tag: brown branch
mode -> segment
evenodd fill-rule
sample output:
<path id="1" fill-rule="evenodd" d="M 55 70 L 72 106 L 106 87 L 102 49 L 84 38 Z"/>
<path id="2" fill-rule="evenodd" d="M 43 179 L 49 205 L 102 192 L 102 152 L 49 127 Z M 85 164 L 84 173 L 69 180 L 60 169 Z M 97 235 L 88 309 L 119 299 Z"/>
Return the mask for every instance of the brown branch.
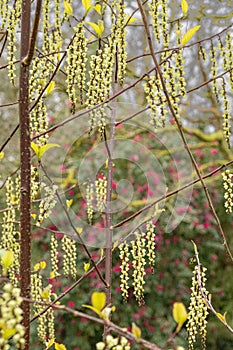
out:
<path id="1" fill-rule="evenodd" d="M 30 27 L 31 5 L 31 0 L 22 0 L 21 31 L 20 54 L 21 59 L 20 70 L 19 106 L 20 143 L 20 282 L 21 296 L 24 298 L 30 298 L 31 261 L 31 228 L 30 223 L 31 217 L 30 213 L 31 207 L 31 191 L 30 187 L 31 177 L 31 166 L 30 143 L 30 128 L 29 97 L 29 65 L 25 66 L 22 61 L 27 54 L 29 46 Z M 25 333 L 24 337 L 25 341 L 24 348 L 26 350 L 30 350 L 30 304 L 24 300 L 22 303 L 23 317 L 22 324 L 25 328 Z"/>
<path id="2" fill-rule="evenodd" d="M 43 305 L 47 305 L 48 310 L 51 306 L 54 309 L 61 311 L 65 311 L 71 313 L 73 316 L 78 317 L 85 318 L 91 321 L 107 327 L 114 332 L 115 332 L 119 335 L 124 337 L 133 342 L 141 345 L 147 349 L 152 350 L 162 350 L 158 345 L 151 343 L 148 341 L 142 338 L 137 338 L 130 332 L 118 326 L 114 323 L 107 319 L 102 319 L 71 308 L 64 305 L 50 304 L 48 304 L 44 302 L 40 302 L 29 299 L 26 301 L 35 304 Z M 38 314 L 37 316 L 34 317 L 38 317 Z"/>
<path id="3" fill-rule="evenodd" d="M 34 23 L 31 37 L 27 55 L 23 60 L 23 64 L 28 65 L 30 65 L 31 61 L 32 61 L 34 52 L 37 35 L 40 18 L 41 8 L 42 0 L 37 0 Z"/>

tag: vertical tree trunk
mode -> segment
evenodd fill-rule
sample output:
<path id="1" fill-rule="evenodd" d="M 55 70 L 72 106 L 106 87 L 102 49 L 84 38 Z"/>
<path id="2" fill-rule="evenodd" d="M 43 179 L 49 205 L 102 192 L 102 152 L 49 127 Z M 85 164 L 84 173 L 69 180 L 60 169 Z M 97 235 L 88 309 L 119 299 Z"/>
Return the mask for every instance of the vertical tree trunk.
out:
<path id="1" fill-rule="evenodd" d="M 21 62 L 20 66 L 19 107 L 20 140 L 20 169 L 21 179 L 20 214 L 20 232 L 21 236 L 20 249 L 20 280 L 21 296 L 25 298 L 30 298 L 30 281 L 31 259 L 31 244 L 30 207 L 31 203 L 30 188 L 31 163 L 30 156 L 30 138 L 29 115 L 29 64 L 24 64 L 23 59 L 28 55 L 30 36 L 30 19 L 31 7 L 30 0 L 22 0 L 21 31 L 21 50 L 20 54 Z M 30 349 L 30 304 L 24 300 L 22 304 L 23 314 L 23 320 L 22 322 L 26 330 L 25 337 L 25 350 Z"/>

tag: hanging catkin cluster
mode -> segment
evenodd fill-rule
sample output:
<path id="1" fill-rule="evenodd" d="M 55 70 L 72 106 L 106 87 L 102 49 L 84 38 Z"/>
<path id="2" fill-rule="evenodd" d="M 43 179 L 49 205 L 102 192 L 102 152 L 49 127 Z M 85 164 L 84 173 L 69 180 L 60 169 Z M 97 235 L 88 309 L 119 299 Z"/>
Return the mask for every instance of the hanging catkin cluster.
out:
<path id="1" fill-rule="evenodd" d="M 86 55 L 87 49 L 87 43 L 85 35 L 84 26 L 83 22 L 79 22 L 75 30 L 76 33 L 72 42 L 67 51 L 68 58 L 67 59 L 68 66 L 67 67 L 67 91 L 69 100 L 72 104 L 72 112 L 75 113 L 75 108 L 77 101 L 81 104 L 85 103 L 84 102 L 84 96 L 86 76 L 86 63 L 87 59 Z M 78 97 L 77 94 L 77 90 L 78 92 Z"/>
<path id="2" fill-rule="evenodd" d="M 17 349 L 22 349 L 25 342 L 24 336 L 25 330 L 22 324 L 23 314 L 21 307 L 22 299 L 20 296 L 20 289 L 15 287 L 10 283 L 6 283 L 3 288 L 3 292 L 0 296 L 0 348 L 3 350 L 7 350 L 11 349 L 13 345 L 12 342 L 13 342 Z M 9 340 L 11 337 L 11 344 L 9 344 Z"/>
<path id="3" fill-rule="evenodd" d="M 0 19 L 1 17 L 0 30 L 2 31 L 7 27 L 9 18 L 10 11 L 9 10 L 9 1 L 7 0 L 1 0 L 0 3 Z"/>
<path id="4" fill-rule="evenodd" d="M 127 55 L 126 48 L 127 44 L 126 37 L 126 17 L 124 0 L 118 0 L 116 3 L 117 18 L 116 23 L 116 31 L 117 53 L 118 64 L 117 68 L 118 77 L 118 83 L 122 85 L 124 82 L 126 71 L 126 63 Z"/>
<path id="5" fill-rule="evenodd" d="M 232 213 L 233 209 L 233 183 L 232 181 L 233 175 L 230 170 L 226 170 L 226 171 L 222 173 L 223 182 L 223 186 L 225 190 L 224 198 L 225 200 L 225 204 L 224 204 L 226 212 L 228 213 Z"/>
<path id="6" fill-rule="evenodd" d="M 34 271 L 31 276 L 31 299 L 35 301 L 33 307 L 35 314 L 39 314 L 44 308 L 44 305 L 39 304 L 42 302 L 51 303 L 51 295 L 52 297 L 51 289 L 51 284 L 43 288 L 42 277 L 40 273 L 40 267 L 39 269 L 40 264 L 35 264 Z M 37 330 L 39 340 L 45 345 L 48 341 L 55 338 L 54 325 L 54 318 L 53 309 L 49 308 L 47 311 L 38 317 L 37 322 L 38 323 Z M 46 266 L 46 263 L 42 268 L 43 270 Z"/>
<path id="7" fill-rule="evenodd" d="M 103 177 L 99 177 L 95 182 L 96 198 L 97 209 L 99 212 L 103 212 L 106 206 L 106 200 L 107 184 L 107 180 L 105 176 L 101 176 Z"/>
<path id="8" fill-rule="evenodd" d="M 162 37 L 163 39 L 164 48 L 168 48 L 170 39 L 169 40 L 168 19 L 168 7 L 167 0 L 151 0 L 149 3 L 150 13 L 152 20 L 152 24 L 155 38 L 156 38 L 159 43 L 160 43 L 161 39 Z"/>
<path id="9" fill-rule="evenodd" d="M 189 346 L 189 350 L 194 350 L 194 343 L 196 342 L 197 334 L 199 333 L 201 337 L 202 349 L 206 349 L 206 336 L 207 330 L 206 332 L 207 321 L 206 319 L 208 314 L 206 300 L 205 302 L 204 296 L 207 300 L 209 294 L 205 287 L 205 283 L 206 279 L 205 274 L 206 268 L 201 266 L 195 266 L 192 279 L 191 296 L 189 310 L 187 318 L 187 326 Z"/>
<path id="10" fill-rule="evenodd" d="M 92 224 L 95 205 L 98 212 L 103 212 L 106 206 L 106 201 L 107 185 L 107 181 L 106 177 L 102 174 L 96 180 L 94 184 L 90 183 L 87 184 L 86 191 L 87 214 L 88 220 L 89 223 Z"/>
<path id="11" fill-rule="evenodd" d="M 41 193 L 43 193 L 43 197 L 41 199 L 39 206 L 39 214 L 38 219 L 36 225 L 39 226 L 41 225 L 44 220 L 50 216 L 52 210 L 56 204 L 55 193 L 57 189 L 57 187 L 58 186 L 54 185 L 49 186 L 42 182 L 41 185 Z M 44 194 L 43 192 L 44 190 Z"/>
<path id="12" fill-rule="evenodd" d="M 50 240 L 50 250 L 51 268 L 52 270 L 50 276 L 52 278 L 57 277 L 59 274 L 59 269 L 58 262 L 59 264 L 58 255 L 58 242 L 56 236 L 52 234 Z"/>
<path id="13" fill-rule="evenodd" d="M 211 74 L 212 78 L 215 78 L 217 76 L 217 59 L 216 55 L 217 53 L 217 49 L 213 44 L 213 42 L 211 42 L 210 54 L 211 68 Z M 213 91 L 217 101 L 219 102 L 219 90 L 216 78 L 212 82 Z"/>
<path id="14" fill-rule="evenodd" d="M 7 47 L 8 55 L 8 75 L 11 83 L 14 85 L 14 80 L 16 76 L 15 73 L 16 67 L 15 69 L 15 64 L 16 58 L 15 54 L 17 50 L 16 45 L 16 37 L 17 27 L 20 20 L 21 10 L 21 2 L 20 0 L 16 0 L 10 12 L 8 20 L 8 29 L 7 27 L 8 35 L 8 43 Z"/>
<path id="15" fill-rule="evenodd" d="M 128 291 L 130 287 L 129 282 L 130 261 L 132 261 L 133 272 L 132 273 L 132 279 L 133 293 L 136 299 L 140 305 L 144 303 L 144 295 L 145 273 L 146 275 L 145 268 L 147 263 L 153 268 L 155 261 L 155 227 L 153 223 L 149 222 L 146 227 L 146 233 L 136 232 L 137 237 L 132 243 L 130 248 L 128 243 L 124 241 L 119 247 L 120 252 L 121 266 L 120 285 L 124 301 L 127 301 L 128 297 Z"/>
<path id="16" fill-rule="evenodd" d="M 147 102 L 150 108 L 151 124 L 156 128 L 165 126 L 166 116 L 167 112 L 166 107 L 166 99 L 163 92 L 161 82 L 158 76 L 153 76 L 149 78 L 147 82 L 144 86 L 144 90 L 146 95 Z"/>
<path id="17" fill-rule="evenodd" d="M 103 50 L 99 49 L 96 54 L 91 56 L 90 67 L 90 76 L 88 84 L 87 82 L 88 87 L 87 96 L 87 100 L 86 102 L 87 108 L 91 108 L 100 103 L 104 101 L 107 96 L 105 94 L 105 86 L 106 88 L 105 76 L 103 76 L 104 69 Z M 104 131 L 106 125 L 106 121 L 105 110 L 102 106 L 89 113 L 90 117 L 90 132 L 92 132 L 95 127 L 98 127 L 98 131 L 99 131 L 101 135 Z"/>
<path id="18" fill-rule="evenodd" d="M 224 136 L 229 148 L 230 148 L 230 144 L 231 126 L 231 122 L 230 107 L 230 103 L 227 96 L 226 89 L 226 83 L 223 77 L 222 80 L 222 84 L 220 94 L 222 98 L 223 112 L 223 132 Z"/>
<path id="19" fill-rule="evenodd" d="M 76 278 L 77 274 L 76 259 L 77 261 L 77 244 L 76 242 L 65 235 L 64 235 L 62 239 L 63 260 L 63 268 L 65 276 L 67 277 L 71 276 L 74 280 Z"/>
<path id="20" fill-rule="evenodd" d="M 7 210 L 3 214 L 3 221 L 2 228 L 1 243 L 0 248 L 6 250 L 12 251 L 14 258 L 13 264 L 9 267 L 8 272 L 8 276 L 11 282 L 14 286 L 18 286 L 18 279 L 17 277 L 19 273 L 19 256 L 20 252 L 19 237 L 19 232 L 17 231 L 15 223 L 16 219 L 16 213 L 17 207 L 19 203 L 20 194 L 19 185 L 19 178 L 18 176 L 14 182 L 10 176 L 6 183 L 6 198 Z"/>
<path id="21" fill-rule="evenodd" d="M 96 55 L 91 55 L 90 68 L 90 75 L 88 84 L 87 99 L 86 104 L 87 108 L 91 108 L 98 104 L 103 102 L 109 95 L 111 90 L 116 51 L 117 53 L 117 64 L 118 82 L 122 84 L 124 80 L 126 67 L 126 38 L 124 4 L 121 0 L 115 5 L 119 14 L 111 29 L 111 33 L 107 42 L 102 49 L 97 50 Z M 106 113 L 104 108 L 101 107 L 90 113 L 90 130 L 91 132 L 96 126 L 101 135 L 106 127 Z"/>

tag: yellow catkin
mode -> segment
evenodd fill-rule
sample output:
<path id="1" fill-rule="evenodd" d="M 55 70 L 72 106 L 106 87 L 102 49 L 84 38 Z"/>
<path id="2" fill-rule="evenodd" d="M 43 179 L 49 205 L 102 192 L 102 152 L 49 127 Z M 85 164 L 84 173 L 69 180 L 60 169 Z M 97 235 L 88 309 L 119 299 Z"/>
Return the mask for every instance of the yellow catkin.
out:
<path id="1" fill-rule="evenodd" d="M 63 268 L 65 276 L 67 277 L 71 276 L 74 280 L 76 278 L 77 274 L 76 260 L 77 258 L 77 252 L 76 242 L 65 235 L 64 235 L 62 239 L 63 260 Z"/>
<path id="2" fill-rule="evenodd" d="M 199 333 L 201 337 L 202 345 L 202 349 L 206 349 L 206 338 L 207 330 L 206 332 L 208 310 L 207 305 L 203 296 L 208 297 L 208 292 L 205 287 L 206 278 L 205 275 L 206 268 L 201 266 L 200 267 L 200 274 L 199 271 L 199 267 L 195 266 L 193 273 L 192 281 L 191 294 L 189 309 L 187 320 L 187 328 L 188 334 L 189 350 L 194 350 L 194 343 L 196 342 L 197 334 Z M 201 288 L 199 287 L 201 283 Z"/>

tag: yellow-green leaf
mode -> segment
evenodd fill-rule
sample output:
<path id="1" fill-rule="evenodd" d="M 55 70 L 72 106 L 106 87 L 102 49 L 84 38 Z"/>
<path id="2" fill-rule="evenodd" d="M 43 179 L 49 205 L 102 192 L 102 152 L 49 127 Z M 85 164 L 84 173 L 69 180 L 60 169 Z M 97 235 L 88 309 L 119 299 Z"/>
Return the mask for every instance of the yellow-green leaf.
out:
<path id="1" fill-rule="evenodd" d="M 101 311 L 100 311 L 96 308 L 94 306 L 90 305 L 83 304 L 82 306 L 90 309 L 100 316 L 101 318 Z"/>
<path id="2" fill-rule="evenodd" d="M 70 208 L 73 202 L 73 199 L 69 199 L 71 200 L 66 200 L 66 204 L 68 209 Z"/>
<path id="3" fill-rule="evenodd" d="M 100 311 L 104 308 L 106 301 L 106 296 L 104 292 L 94 292 L 91 297 L 91 299 L 93 307 Z"/>
<path id="4" fill-rule="evenodd" d="M 187 318 L 187 312 L 185 307 L 183 303 L 181 302 L 175 302 L 173 305 L 173 317 L 176 322 L 177 322 L 177 326 L 176 331 L 178 333 L 182 327 Z"/>
<path id="5" fill-rule="evenodd" d="M 114 251 L 118 246 L 119 242 L 120 241 L 116 240 L 113 245 L 112 251 Z"/>
<path id="6" fill-rule="evenodd" d="M 134 17 L 129 18 L 131 17 L 129 15 L 126 19 L 126 24 L 128 25 L 133 23 L 139 19 Z"/>
<path id="7" fill-rule="evenodd" d="M 57 277 L 61 275 L 60 274 L 56 272 L 52 271 L 50 273 L 50 277 L 48 278 L 52 279 Z"/>
<path id="8" fill-rule="evenodd" d="M 38 145 L 33 142 L 31 142 L 31 147 L 37 156 L 39 155 L 39 149 Z"/>
<path id="9" fill-rule="evenodd" d="M 8 339 L 12 337 L 16 332 L 16 329 L 14 328 L 7 328 L 3 330 L 2 331 L 2 335 L 4 339 Z"/>
<path id="10" fill-rule="evenodd" d="M 55 338 L 54 338 L 49 341 L 45 350 L 48 350 L 52 345 L 53 347 L 54 341 L 55 343 Z"/>
<path id="11" fill-rule="evenodd" d="M 193 243 L 195 255 L 199 254 L 198 253 L 198 251 L 197 246 L 193 240 L 190 241 Z"/>
<path id="12" fill-rule="evenodd" d="M 55 350 L 66 350 L 66 346 L 63 344 L 55 343 Z"/>
<path id="13" fill-rule="evenodd" d="M 40 263 L 38 263 L 34 265 L 34 271 L 39 271 L 40 267 Z"/>
<path id="14" fill-rule="evenodd" d="M 4 152 L 2 152 L 4 151 L 0 152 L 0 161 L 4 156 Z"/>
<path id="15" fill-rule="evenodd" d="M 136 337 L 134 338 L 140 339 L 141 337 L 141 330 L 133 321 L 132 326 L 132 334 Z"/>
<path id="16" fill-rule="evenodd" d="M 188 11 L 188 4 L 186 0 L 181 0 L 181 6 L 183 14 L 184 14 L 185 16 Z"/>
<path id="17" fill-rule="evenodd" d="M 87 272 L 88 271 L 90 267 L 90 263 L 88 262 L 89 263 L 84 263 L 84 272 Z"/>
<path id="18" fill-rule="evenodd" d="M 73 13 L 73 10 L 71 4 L 69 2 L 65 1 L 64 2 L 64 12 L 67 13 L 70 17 Z"/>
<path id="19" fill-rule="evenodd" d="M 43 270 L 46 268 L 47 264 L 45 261 L 41 261 L 40 264 L 40 268 Z"/>
<path id="20" fill-rule="evenodd" d="M 95 9 L 97 13 L 101 15 L 102 11 L 101 13 L 101 6 L 102 5 L 99 4 L 95 5 L 94 9 Z"/>
<path id="21" fill-rule="evenodd" d="M 49 299 L 50 293 L 50 288 L 47 288 L 47 287 L 43 289 L 40 293 L 41 297 L 44 299 Z"/>
<path id="22" fill-rule="evenodd" d="M 96 33 L 99 39 L 100 37 L 101 39 L 101 36 L 104 30 L 104 26 L 103 21 L 98 21 L 98 24 L 91 22 L 87 22 L 94 30 Z"/>
<path id="23" fill-rule="evenodd" d="M 221 313 L 216 313 L 216 315 L 224 324 L 228 323 L 226 321 L 226 311 L 223 316 Z"/>
<path id="24" fill-rule="evenodd" d="M 87 13 L 89 11 L 92 6 L 92 1 L 90 0 L 82 0 L 82 4 L 86 11 Z"/>
<path id="25" fill-rule="evenodd" d="M 55 81 L 51 81 L 46 89 L 46 93 L 47 95 L 51 94 L 55 87 Z"/>
<path id="26" fill-rule="evenodd" d="M 83 231 L 84 230 L 80 227 L 77 227 L 76 230 L 78 234 L 81 234 Z"/>
<path id="27" fill-rule="evenodd" d="M 199 25 L 197 26 L 196 26 L 188 30 L 184 35 L 181 42 L 182 46 L 188 43 L 196 32 L 200 29 L 201 26 Z"/>
<path id="28" fill-rule="evenodd" d="M 32 142 L 31 141 L 31 146 L 34 151 L 35 152 L 37 156 L 39 161 L 40 161 L 44 153 L 49 149 L 55 147 L 61 147 L 57 144 L 47 144 L 40 147 L 39 147 L 35 144 Z"/>
<path id="29" fill-rule="evenodd" d="M 4 269 L 7 269 L 13 264 L 14 260 L 14 255 L 12 251 L 8 250 L 6 250 L 3 254 L 1 258 L 1 262 Z"/>

